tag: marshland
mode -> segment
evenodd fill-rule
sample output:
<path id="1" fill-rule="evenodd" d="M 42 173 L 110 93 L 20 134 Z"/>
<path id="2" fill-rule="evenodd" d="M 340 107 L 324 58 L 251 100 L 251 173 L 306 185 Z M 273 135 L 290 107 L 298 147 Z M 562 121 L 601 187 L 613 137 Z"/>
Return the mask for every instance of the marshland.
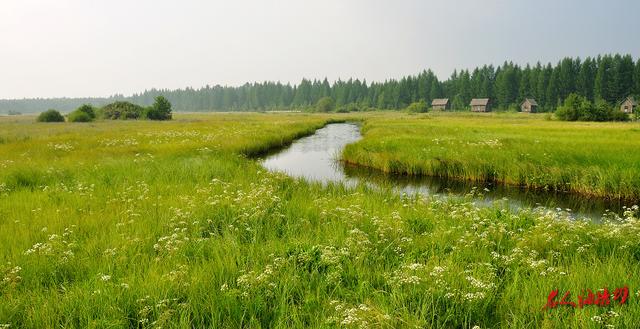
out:
<path id="1" fill-rule="evenodd" d="M 401 329 L 640 328 L 640 42 L 640 1 L 365 0 L 254 0 L 58 1 L 2 1 L 0 23 L 0 329 L 84 328 Z"/>
<path id="2" fill-rule="evenodd" d="M 1 117 L 0 171 L 1 320 L 19 327 L 372 327 L 599 327 L 606 324 L 629 328 L 639 321 L 638 241 L 638 208 L 631 203 L 626 211 L 601 222 L 577 219 L 549 208 L 508 208 L 504 203 L 478 204 L 472 194 L 443 198 L 434 195 L 398 193 L 392 186 L 316 181 L 265 169 L 259 156 L 285 147 L 331 122 L 353 122 L 361 126 L 362 138 L 345 147 L 336 159 L 386 171 L 443 175 L 430 159 L 458 164 L 455 178 L 485 179 L 489 163 L 499 182 L 554 188 L 592 195 L 635 196 L 637 176 L 632 175 L 639 123 L 571 123 L 545 120 L 543 115 L 358 113 L 354 114 L 176 114 L 173 121 L 97 121 L 90 123 L 34 123 L 33 116 Z M 624 306 L 544 309 L 549 293 L 555 289 L 570 290 L 575 302 L 582 289 L 630 287 L 629 300 Z M 589 148 L 570 147 L 576 136 L 588 136 Z M 473 149 L 477 153 L 476 161 L 468 161 Z M 587 157 L 589 165 L 579 165 Z"/>

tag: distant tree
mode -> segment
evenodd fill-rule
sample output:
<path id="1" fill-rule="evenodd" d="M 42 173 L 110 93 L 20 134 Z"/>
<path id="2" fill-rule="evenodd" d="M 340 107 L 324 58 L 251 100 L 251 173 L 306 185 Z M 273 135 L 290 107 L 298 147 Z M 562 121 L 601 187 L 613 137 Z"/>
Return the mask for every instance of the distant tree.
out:
<path id="1" fill-rule="evenodd" d="M 317 101 L 315 108 L 315 111 L 320 112 L 332 112 L 335 107 L 335 103 L 332 97 L 323 97 Z"/>
<path id="2" fill-rule="evenodd" d="M 634 74 L 635 66 L 632 57 L 629 55 L 621 56 L 616 54 L 614 63 L 615 65 L 615 101 L 617 102 L 628 96 L 633 93 L 634 81 Z"/>
<path id="3" fill-rule="evenodd" d="M 636 63 L 635 67 L 634 76 L 634 89 L 632 93 L 636 95 L 636 96 L 640 96 L 640 58 Z"/>
<path id="4" fill-rule="evenodd" d="M 156 96 L 154 104 L 145 110 L 145 118 L 152 120 L 172 120 L 172 105 L 165 97 L 161 96 Z"/>
<path id="5" fill-rule="evenodd" d="M 553 71 L 553 70 L 550 64 L 547 64 L 547 66 L 541 69 L 540 73 L 538 74 L 538 78 L 536 88 L 536 97 L 538 97 L 540 103 L 544 109 L 548 111 L 555 110 L 555 104 L 551 104 L 547 92 L 547 87 L 549 83 L 550 77 Z"/>
<path id="6" fill-rule="evenodd" d="M 560 70 L 558 66 L 552 70 L 546 88 L 546 106 L 550 108 L 555 108 L 560 100 L 559 96 L 560 80 Z"/>
<path id="7" fill-rule="evenodd" d="M 429 104 L 434 98 L 448 98 L 453 101 L 457 95 L 466 106 L 471 98 L 490 98 L 497 109 L 507 109 L 519 104 L 526 97 L 534 97 L 540 105 L 540 110 L 552 111 L 573 92 L 585 97 L 593 103 L 598 99 L 605 99 L 611 106 L 630 94 L 640 95 L 640 60 L 635 61 L 630 55 L 619 55 L 615 54 L 589 58 L 582 61 L 578 58 L 565 58 L 553 65 L 537 63 L 533 66 L 528 65 L 523 68 L 508 61 L 497 67 L 487 65 L 469 70 L 457 70 L 446 80 L 440 82 L 432 71 L 427 70 L 415 75 L 369 84 L 365 81 L 354 79 L 336 81 L 303 79 L 298 85 L 282 84 L 278 82 L 247 83 L 241 86 L 207 86 L 197 89 L 190 87 L 173 90 L 152 89 L 127 97 L 116 95 L 106 98 L 54 99 L 0 100 L 0 111 L 5 113 L 12 110 L 24 113 L 43 111 L 52 107 L 64 111 L 71 111 L 86 103 L 102 106 L 115 102 L 126 101 L 146 107 L 152 106 L 156 97 L 161 95 L 171 101 L 173 110 L 194 111 L 238 111 L 261 110 L 273 108 L 313 108 L 322 97 L 331 97 L 338 108 L 354 103 L 361 107 L 376 107 L 382 109 L 403 109 L 411 103 L 423 100 Z M 135 117 L 135 112 L 124 112 L 126 118 Z M 99 116 L 103 111 L 96 109 Z"/>
<path id="8" fill-rule="evenodd" d="M 519 87 L 518 82 L 518 74 L 517 69 L 510 63 L 505 63 L 504 65 L 496 77 L 496 87 L 497 105 L 501 108 L 507 108 L 511 104 L 515 102 L 518 95 L 518 91 Z"/>
<path id="9" fill-rule="evenodd" d="M 430 90 L 430 96 L 429 98 L 433 100 L 433 99 L 440 98 L 443 96 L 442 87 L 437 78 L 435 78 L 432 80 L 432 84 Z"/>
<path id="10" fill-rule="evenodd" d="M 38 123 L 39 122 L 65 122 L 65 120 L 61 113 L 56 110 L 52 109 L 50 109 L 46 111 L 41 113 L 40 114 L 37 118 Z"/>
<path id="11" fill-rule="evenodd" d="M 595 97 L 606 101 L 612 103 L 616 102 L 616 87 L 614 75 L 613 59 L 608 55 L 603 57 L 599 60 L 598 68 L 595 79 Z"/>
<path id="12" fill-rule="evenodd" d="M 465 102 L 462 97 L 463 96 L 457 95 L 456 94 L 453 98 L 451 105 L 451 108 L 456 111 L 461 111 L 467 108 L 469 102 Z"/>
<path id="13" fill-rule="evenodd" d="M 597 70 L 597 63 L 588 56 L 583 62 L 578 73 L 578 76 L 576 84 L 577 92 L 585 97 L 591 101 L 595 100 L 594 99 L 594 89 L 595 77 Z"/>
<path id="14" fill-rule="evenodd" d="M 522 72 L 520 80 L 518 98 L 518 102 L 522 101 L 524 98 L 531 97 L 533 94 L 533 90 L 531 82 L 532 78 L 531 80 L 532 71 L 528 64 L 527 66 Z"/>
<path id="15" fill-rule="evenodd" d="M 573 59 L 567 57 L 562 60 L 559 65 L 558 74 L 558 99 L 564 99 L 571 93 L 576 93 L 576 77 L 578 76 L 578 72 L 580 68 L 580 59 Z"/>

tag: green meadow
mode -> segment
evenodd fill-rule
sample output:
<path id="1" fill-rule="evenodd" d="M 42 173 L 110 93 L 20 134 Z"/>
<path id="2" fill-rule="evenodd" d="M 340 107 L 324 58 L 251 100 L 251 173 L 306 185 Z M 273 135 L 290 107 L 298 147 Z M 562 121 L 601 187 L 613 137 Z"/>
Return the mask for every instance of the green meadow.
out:
<path id="1" fill-rule="evenodd" d="M 636 123 L 563 123 L 544 120 L 543 116 L 379 113 L 372 114 L 178 114 L 173 121 L 98 121 L 91 123 L 34 123 L 34 117 L 0 117 L 0 328 L 606 328 L 634 328 L 640 321 L 640 229 L 636 207 L 614 222 L 595 223 L 571 219 L 558 212 L 531 209 L 511 210 L 498 203 L 488 207 L 475 206 L 471 196 L 451 199 L 396 194 L 392 189 L 312 183 L 265 171 L 253 156 L 288 144 L 332 121 L 360 121 L 365 139 L 344 149 L 344 160 L 390 172 L 447 176 L 476 180 L 492 180 L 531 187 L 568 190 L 592 195 L 635 198 L 640 195 L 639 160 L 640 126 Z M 544 310 L 549 293 L 558 288 L 557 302 L 570 290 L 570 300 L 577 303 L 579 294 L 587 301 L 582 309 L 564 305 Z M 599 306 L 587 297 L 590 288 L 597 298 L 608 288 L 610 304 Z M 621 306 L 614 296 L 615 289 L 629 287 L 628 299 Z"/>
<path id="2" fill-rule="evenodd" d="M 618 198 L 634 201 L 640 200 L 640 123 L 597 123 L 591 122 L 573 123 L 548 120 L 550 115 L 529 115 L 520 113 L 456 114 L 435 113 L 415 116 L 384 116 L 366 121 L 363 127 L 364 140 L 345 149 L 343 156 L 347 162 L 374 168 L 391 173 L 445 177 L 483 182 L 488 181 L 523 187 L 556 191 L 566 191 L 595 197 Z"/>

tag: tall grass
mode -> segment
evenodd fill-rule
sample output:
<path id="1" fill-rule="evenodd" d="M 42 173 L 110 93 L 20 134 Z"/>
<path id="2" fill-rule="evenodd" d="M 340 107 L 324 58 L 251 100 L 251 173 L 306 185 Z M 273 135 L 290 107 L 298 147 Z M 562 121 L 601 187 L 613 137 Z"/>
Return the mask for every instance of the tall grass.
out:
<path id="1" fill-rule="evenodd" d="M 379 169 L 386 172 L 414 175 L 425 175 L 479 181 L 489 181 L 530 188 L 568 191 L 592 196 L 640 200 L 640 140 L 640 123 L 570 123 L 544 120 L 540 115 L 487 114 L 483 115 L 430 114 L 432 115 L 379 117 L 367 120 L 363 128 L 364 139 L 346 148 L 342 156 L 347 162 Z"/>
<path id="2" fill-rule="evenodd" d="M 226 328 L 384 328 L 425 327 L 442 328 L 503 327 L 532 328 L 601 328 L 604 322 L 623 328 L 640 323 L 640 279 L 635 275 L 640 269 L 640 226 L 630 211 L 624 223 L 599 225 L 565 220 L 560 214 L 529 211 L 515 213 L 498 206 L 480 209 L 465 199 L 444 201 L 432 198 L 399 196 L 390 190 L 312 184 L 265 171 L 245 154 L 282 144 L 327 122 L 330 116 L 246 115 L 178 116 L 174 122 L 99 122 L 89 125 L 51 125 L 20 122 L 0 122 L 0 133 L 8 142 L 0 146 L 0 326 L 20 328 L 82 328 L 93 327 L 180 328 L 203 327 Z M 551 289 L 572 290 L 575 299 L 581 289 L 626 286 L 631 288 L 630 301 L 621 307 L 541 310 Z"/>

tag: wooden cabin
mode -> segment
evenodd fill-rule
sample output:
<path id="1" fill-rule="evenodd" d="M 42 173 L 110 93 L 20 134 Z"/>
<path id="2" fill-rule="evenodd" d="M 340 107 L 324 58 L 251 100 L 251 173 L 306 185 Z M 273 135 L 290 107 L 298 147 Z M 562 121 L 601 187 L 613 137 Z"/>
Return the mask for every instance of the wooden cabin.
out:
<path id="1" fill-rule="evenodd" d="M 490 112 L 491 110 L 491 106 L 490 99 L 488 98 L 481 98 L 477 99 L 472 99 L 470 105 L 472 113 L 473 112 Z"/>
<path id="2" fill-rule="evenodd" d="M 431 104 L 433 110 L 440 111 L 445 111 L 450 109 L 450 103 L 448 98 L 444 98 L 442 99 L 434 99 Z"/>
<path id="3" fill-rule="evenodd" d="M 634 98 L 630 97 L 627 97 L 626 100 L 621 103 L 620 110 L 624 113 L 629 113 L 627 114 L 633 113 L 636 111 L 637 103 Z"/>
<path id="4" fill-rule="evenodd" d="M 535 100 L 535 99 L 530 98 L 526 98 L 521 104 L 521 112 L 530 113 L 535 113 L 537 112 L 538 104 Z"/>

